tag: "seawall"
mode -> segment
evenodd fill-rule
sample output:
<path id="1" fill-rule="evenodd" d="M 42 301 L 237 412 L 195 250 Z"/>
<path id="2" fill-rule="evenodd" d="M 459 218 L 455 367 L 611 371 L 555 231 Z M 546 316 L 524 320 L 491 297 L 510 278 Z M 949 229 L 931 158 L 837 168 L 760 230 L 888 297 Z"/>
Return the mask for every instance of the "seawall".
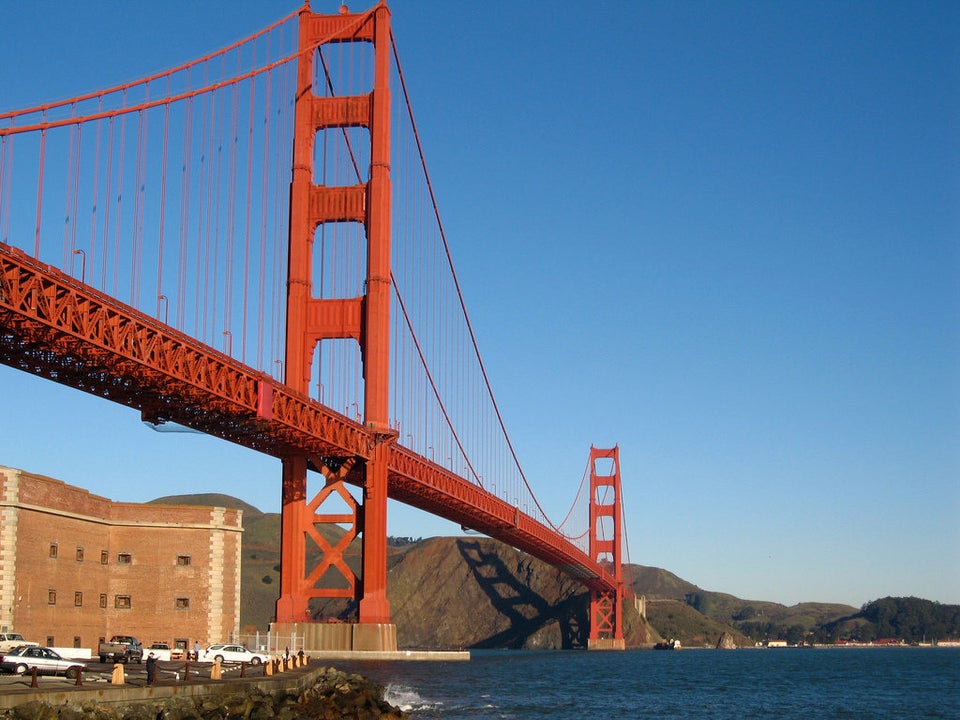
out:
<path id="1" fill-rule="evenodd" d="M 15 688 L 3 687 L 0 691 L 0 710 L 5 710 L 34 701 L 38 701 L 52 706 L 97 704 L 102 705 L 124 705 L 150 701 L 161 702 L 174 698 L 184 698 L 193 699 L 226 693 L 245 692 L 256 689 L 266 693 L 286 692 L 299 694 L 309 687 L 315 685 L 328 669 L 315 661 L 310 665 L 270 676 L 221 680 L 200 680 L 177 684 L 137 685 L 130 684 L 116 685 L 101 683 L 79 686 L 60 685 L 47 688 Z"/>

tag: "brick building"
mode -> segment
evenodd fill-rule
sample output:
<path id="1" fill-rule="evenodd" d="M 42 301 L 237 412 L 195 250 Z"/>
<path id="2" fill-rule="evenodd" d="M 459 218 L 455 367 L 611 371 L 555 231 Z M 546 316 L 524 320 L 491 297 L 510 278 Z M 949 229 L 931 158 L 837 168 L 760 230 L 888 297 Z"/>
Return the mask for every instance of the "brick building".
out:
<path id="1" fill-rule="evenodd" d="M 135 635 L 146 644 L 161 640 L 185 648 L 229 639 L 239 630 L 242 511 L 217 507 L 158 505 L 115 502 L 47 477 L 0 465 L 0 630 L 21 632 L 27 640 L 62 647 L 95 648 L 99 640 L 117 634 Z"/>

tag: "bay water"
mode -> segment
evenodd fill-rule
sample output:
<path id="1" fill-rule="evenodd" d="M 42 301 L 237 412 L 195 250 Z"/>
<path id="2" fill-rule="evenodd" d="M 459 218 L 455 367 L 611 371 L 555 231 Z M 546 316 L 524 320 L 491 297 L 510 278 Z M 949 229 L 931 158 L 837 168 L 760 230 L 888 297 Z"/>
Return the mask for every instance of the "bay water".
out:
<path id="1" fill-rule="evenodd" d="M 550 718 L 554 720 L 649 718 L 708 719 L 751 718 L 816 718 L 895 719 L 946 718 L 960 720 L 960 648 L 897 647 L 893 648 L 853 648 L 771 649 L 593 652 L 474 651 L 470 662 L 374 662 L 338 663 L 339 668 L 367 676 L 386 687 L 386 700 L 420 719 L 473 720 Z"/>

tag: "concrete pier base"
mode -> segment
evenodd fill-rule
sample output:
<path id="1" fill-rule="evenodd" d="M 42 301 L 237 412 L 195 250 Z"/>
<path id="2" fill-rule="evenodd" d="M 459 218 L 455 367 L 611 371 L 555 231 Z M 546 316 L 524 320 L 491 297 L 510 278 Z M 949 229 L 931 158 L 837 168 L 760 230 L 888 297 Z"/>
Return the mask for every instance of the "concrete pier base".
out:
<path id="1" fill-rule="evenodd" d="M 393 653 L 397 652 L 396 626 L 393 624 L 357 623 L 271 623 L 270 632 L 280 637 L 293 635 L 303 638 L 303 649 L 305 653 L 312 655 L 322 652 L 380 652 Z"/>
<path id="2" fill-rule="evenodd" d="M 588 650 L 625 650 L 625 640 L 622 638 L 601 638 L 597 639 L 588 639 Z"/>

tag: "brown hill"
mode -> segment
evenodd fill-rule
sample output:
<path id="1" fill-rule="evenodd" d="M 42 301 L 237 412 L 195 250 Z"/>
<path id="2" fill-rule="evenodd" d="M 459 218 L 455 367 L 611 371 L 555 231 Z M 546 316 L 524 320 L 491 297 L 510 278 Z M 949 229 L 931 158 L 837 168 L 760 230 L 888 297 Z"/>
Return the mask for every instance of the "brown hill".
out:
<path id="1" fill-rule="evenodd" d="M 399 558 L 388 573 L 388 592 L 399 641 L 402 646 L 444 647 L 452 644 L 474 648 L 562 648 L 585 647 L 586 641 L 589 595 L 582 586 L 551 566 L 490 538 L 468 537 L 464 538 L 433 538 L 419 543 Z M 625 629 L 633 644 L 653 643 L 657 638 L 634 611 Z"/>
<path id="2" fill-rule="evenodd" d="M 388 549 L 388 596 L 401 647 L 546 648 L 583 647 L 586 642 L 589 596 L 585 589 L 558 570 L 509 546 L 481 535 L 391 543 Z M 646 623 L 629 601 L 624 606 L 624 629 L 629 647 L 649 645 L 666 637 L 679 638 L 684 645 L 712 645 L 725 632 L 740 646 L 754 644 L 740 629 L 769 634 L 769 624 L 809 627 L 856 612 L 848 606 L 807 603 L 790 608 L 774 603 L 741 600 L 734 596 L 706 591 L 662 569 L 631 565 L 624 572 L 635 594 L 648 598 Z M 244 632 L 268 629 L 279 592 L 280 544 L 280 514 L 263 512 L 227 495 L 166 496 L 155 501 L 171 504 L 210 504 L 244 509 L 241 627 Z M 355 617 L 353 602 L 330 600 L 310 604 L 314 619 Z M 345 560 L 356 573 L 359 569 L 359 543 L 355 541 L 347 551 Z M 338 527 L 321 526 L 326 541 L 334 543 L 343 533 Z M 756 618 L 763 618 L 768 624 L 758 630 Z M 317 558 L 315 547 L 307 555 Z"/>

